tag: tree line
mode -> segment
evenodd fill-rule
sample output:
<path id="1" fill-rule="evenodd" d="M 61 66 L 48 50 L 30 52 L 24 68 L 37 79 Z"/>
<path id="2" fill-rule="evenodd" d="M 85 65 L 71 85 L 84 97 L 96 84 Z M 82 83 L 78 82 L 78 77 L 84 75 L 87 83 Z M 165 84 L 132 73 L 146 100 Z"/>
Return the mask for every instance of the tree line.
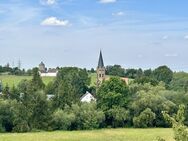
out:
<path id="1" fill-rule="evenodd" d="M 135 78 L 130 81 L 128 85 L 116 75 L 116 77 L 111 77 L 109 81 L 104 81 L 99 88 L 93 87 L 90 86 L 91 81 L 88 73 L 86 69 L 82 69 L 75 67 L 68 67 L 60 68 L 57 77 L 47 85 L 44 84 L 40 76 L 37 68 L 32 69 L 32 74 L 33 78 L 30 80 L 23 80 L 17 85 L 10 88 L 7 86 L 3 88 L 2 94 L 0 97 L 0 132 L 26 132 L 38 130 L 45 130 L 49 131 L 58 130 L 80 130 L 104 128 L 131 127 L 143 128 L 150 127 L 170 127 L 170 124 L 163 117 L 162 111 L 166 111 L 170 116 L 176 113 L 180 104 L 184 104 L 186 113 L 184 123 L 188 125 L 188 116 L 187 112 L 188 94 L 187 90 L 188 88 L 187 82 L 188 74 L 183 72 L 175 73 L 166 66 L 161 66 L 153 70 L 140 71 Z M 91 92 L 95 96 L 97 100 L 90 103 L 84 103 L 80 102 L 80 97 L 87 91 Z M 52 98 L 48 99 L 49 94 L 54 96 Z"/>

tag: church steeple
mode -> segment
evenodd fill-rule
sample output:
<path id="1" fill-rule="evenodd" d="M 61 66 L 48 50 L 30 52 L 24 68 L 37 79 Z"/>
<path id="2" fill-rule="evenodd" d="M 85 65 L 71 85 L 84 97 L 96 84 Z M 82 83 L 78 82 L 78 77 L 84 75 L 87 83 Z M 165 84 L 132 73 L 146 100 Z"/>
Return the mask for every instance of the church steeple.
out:
<path id="1" fill-rule="evenodd" d="M 103 58 L 102 55 L 102 51 L 100 49 L 100 52 L 98 64 L 98 68 L 103 68 L 104 66 Z"/>
<path id="2" fill-rule="evenodd" d="M 105 68 L 102 55 L 102 51 L 100 51 L 99 60 L 98 59 L 97 73 L 97 86 L 99 86 L 102 82 L 103 81 L 105 80 Z"/>

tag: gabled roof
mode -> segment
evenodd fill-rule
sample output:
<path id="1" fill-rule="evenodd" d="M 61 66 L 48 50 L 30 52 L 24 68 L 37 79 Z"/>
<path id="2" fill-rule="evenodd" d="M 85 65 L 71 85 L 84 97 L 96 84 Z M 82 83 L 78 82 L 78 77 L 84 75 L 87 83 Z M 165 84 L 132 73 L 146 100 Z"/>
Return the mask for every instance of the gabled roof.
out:
<path id="1" fill-rule="evenodd" d="M 98 68 L 104 68 L 104 62 L 103 61 L 102 52 L 100 51 L 99 59 L 98 64 Z"/>
<path id="2" fill-rule="evenodd" d="M 90 93 L 87 91 L 86 92 L 80 99 L 81 100 L 88 95 L 92 96 L 93 99 L 95 97 Z"/>
<path id="3" fill-rule="evenodd" d="M 49 68 L 48 71 L 48 73 L 56 73 L 57 71 L 57 69 L 53 68 Z"/>

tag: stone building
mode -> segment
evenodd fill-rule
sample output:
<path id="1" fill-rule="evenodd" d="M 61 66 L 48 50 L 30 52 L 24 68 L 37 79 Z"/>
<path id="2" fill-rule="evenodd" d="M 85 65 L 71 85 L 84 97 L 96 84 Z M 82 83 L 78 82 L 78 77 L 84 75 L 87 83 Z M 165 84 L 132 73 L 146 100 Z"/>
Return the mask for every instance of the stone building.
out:
<path id="1" fill-rule="evenodd" d="M 46 72 L 45 64 L 42 62 L 39 64 L 39 72 L 44 73 Z"/>
<path id="2" fill-rule="evenodd" d="M 56 77 L 58 72 L 58 69 L 56 68 L 50 68 L 48 69 L 46 68 L 44 63 L 42 61 L 39 65 L 39 73 L 41 77 L 49 76 L 50 77 Z"/>
<path id="3" fill-rule="evenodd" d="M 96 68 L 97 72 L 97 86 L 99 86 L 102 82 L 103 81 L 105 80 L 106 69 L 105 68 L 102 55 L 102 52 L 100 51 L 99 59 L 97 69 Z"/>

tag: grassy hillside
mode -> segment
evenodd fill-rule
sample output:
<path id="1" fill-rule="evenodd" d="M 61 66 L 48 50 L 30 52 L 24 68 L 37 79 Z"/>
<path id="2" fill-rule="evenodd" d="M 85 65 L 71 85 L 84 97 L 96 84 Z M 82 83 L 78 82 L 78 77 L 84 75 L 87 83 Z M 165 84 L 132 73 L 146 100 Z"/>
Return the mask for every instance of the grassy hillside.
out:
<path id="1" fill-rule="evenodd" d="M 91 86 L 96 86 L 97 78 L 97 77 L 96 73 L 90 73 L 89 76 L 91 79 Z"/>
<path id="2" fill-rule="evenodd" d="M 8 75 L 0 75 L 0 79 L 5 87 L 6 84 L 8 84 L 10 87 L 14 85 L 17 86 L 20 81 L 24 79 L 30 80 L 32 77 L 33 76 L 22 76 Z M 44 83 L 47 84 L 55 78 L 53 77 L 44 77 L 42 78 Z"/>
<path id="3" fill-rule="evenodd" d="M 155 141 L 158 136 L 162 137 L 166 139 L 166 141 L 174 141 L 173 138 L 173 134 L 172 129 L 163 129 L 157 128 L 155 129 L 107 129 L 88 131 L 63 131 L 49 132 L 29 133 L 24 133 L 20 134 L 14 133 L 11 134 L 3 133 L 0 134 L 0 140 L 3 141 L 52 141 Z"/>
<path id="4" fill-rule="evenodd" d="M 17 86 L 20 81 L 24 79 L 30 80 L 32 77 L 33 76 L 23 76 L 7 75 L 0 75 L 0 80 L 1 82 L 2 80 L 4 87 L 7 83 L 10 87 L 14 85 Z M 91 79 L 91 86 L 96 86 L 97 77 L 96 73 L 90 73 L 89 76 Z M 47 84 L 55 78 L 53 77 L 42 77 L 44 83 Z M 105 77 L 111 77 L 113 76 L 108 76 L 108 75 Z"/>

